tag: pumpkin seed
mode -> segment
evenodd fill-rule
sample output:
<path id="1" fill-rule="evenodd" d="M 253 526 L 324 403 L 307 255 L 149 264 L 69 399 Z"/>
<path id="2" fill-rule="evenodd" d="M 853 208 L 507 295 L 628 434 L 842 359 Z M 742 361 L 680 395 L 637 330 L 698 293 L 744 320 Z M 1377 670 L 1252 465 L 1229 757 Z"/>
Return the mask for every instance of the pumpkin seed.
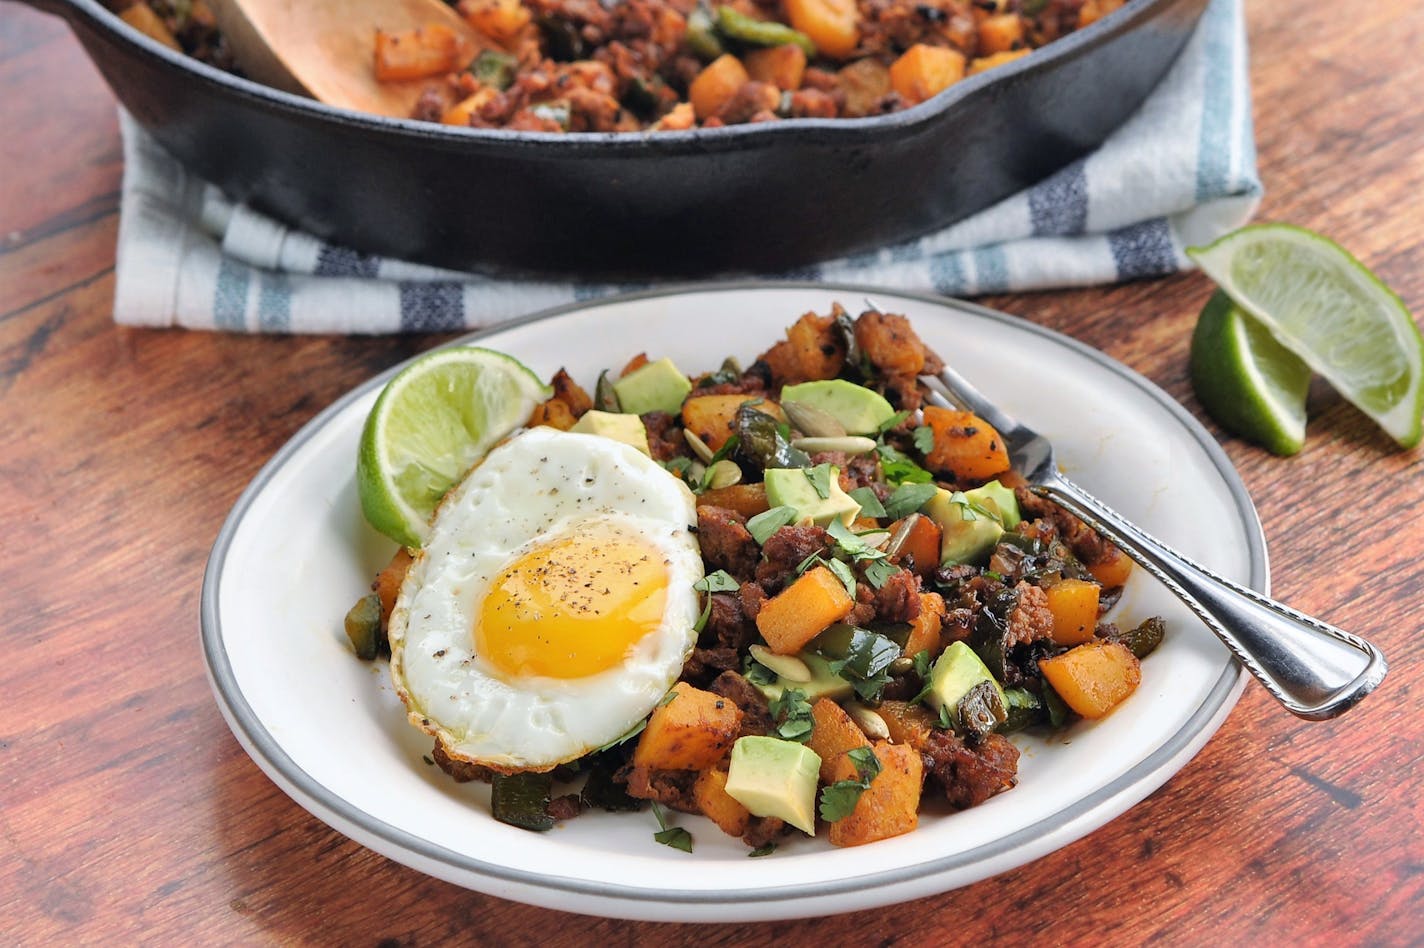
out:
<path id="1" fill-rule="evenodd" d="M 712 489 L 719 489 L 732 486 L 740 483 L 742 476 L 741 468 L 734 462 L 728 459 L 721 459 L 709 467 L 710 475 L 708 487 Z"/>
<path id="2" fill-rule="evenodd" d="M 810 437 L 839 437 L 847 435 L 844 426 L 833 416 L 821 409 L 803 402 L 790 401 L 782 403 L 782 409 L 797 430 Z"/>
<path id="3" fill-rule="evenodd" d="M 711 463 L 716 453 L 696 434 L 691 430 L 684 428 L 683 432 L 685 440 L 691 449 L 700 459 L 704 463 Z"/>
<path id="4" fill-rule="evenodd" d="M 748 650 L 753 659 L 786 681 L 800 683 L 811 682 L 812 676 L 810 668 L 798 657 L 778 654 L 758 643 L 750 645 Z"/>
<path id="5" fill-rule="evenodd" d="M 893 661 L 887 669 L 893 674 L 904 674 L 914 669 L 914 661 L 912 657 L 906 656 L 901 656 Z"/>
<path id="6" fill-rule="evenodd" d="M 868 437 L 843 435 L 831 437 L 805 437 L 793 440 L 792 446 L 808 453 L 829 452 L 839 452 L 854 456 L 868 453 L 876 448 L 876 441 Z"/>
<path id="7" fill-rule="evenodd" d="M 876 712 L 857 703 L 851 703 L 846 706 L 848 714 L 860 729 L 870 738 L 880 740 L 888 740 L 890 736 L 888 727 L 883 717 Z"/>

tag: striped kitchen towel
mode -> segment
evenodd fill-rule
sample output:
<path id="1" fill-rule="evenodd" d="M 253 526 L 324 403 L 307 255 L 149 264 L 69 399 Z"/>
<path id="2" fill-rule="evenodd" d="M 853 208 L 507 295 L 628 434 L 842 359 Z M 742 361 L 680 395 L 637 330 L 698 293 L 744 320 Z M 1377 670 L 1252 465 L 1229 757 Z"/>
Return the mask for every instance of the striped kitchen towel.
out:
<path id="1" fill-rule="evenodd" d="M 1213 0 L 1183 54 L 1148 100 L 1100 149 L 1038 184 L 954 226 L 917 240 L 799 270 L 793 276 L 957 296 L 1113 282 L 1167 274 L 1191 265 L 1182 250 L 1245 224 L 1260 200 L 1250 106 L 1242 0 Z M 631 290 L 633 286 L 515 279 L 461 273 L 359 254 L 289 228 L 224 198 L 218 190 L 189 174 L 124 114 L 125 167 L 118 246 L 115 317 L 120 324 L 252 332 L 365 333 L 459 330 L 487 326 L 551 306 Z"/>

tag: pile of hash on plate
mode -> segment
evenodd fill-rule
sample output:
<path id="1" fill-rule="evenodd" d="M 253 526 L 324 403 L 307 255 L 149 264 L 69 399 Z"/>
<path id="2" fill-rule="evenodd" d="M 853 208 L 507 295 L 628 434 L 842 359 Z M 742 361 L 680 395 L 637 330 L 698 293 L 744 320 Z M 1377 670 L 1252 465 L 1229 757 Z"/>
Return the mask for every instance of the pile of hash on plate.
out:
<path id="1" fill-rule="evenodd" d="M 547 386 L 510 356 L 468 346 L 439 350 L 412 363 L 388 383 L 366 423 L 358 479 L 366 518 L 403 545 L 345 621 L 357 654 L 370 659 L 389 650 L 392 678 L 412 724 L 436 738 L 432 760 L 457 780 L 489 781 L 495 819 L 539 831 L 586 810 L 654 810 L 657 841 L 690 850 L 691 832 L 668 822 L 667 809 L 702 815 L 761 855 L 789 835 L 824 832 L 833 846 L 854 846 L 910 832 L 923 808 L 966 809 L 1016 785 L 1019 751 L 1005 734 L 1104 717 L 1135 691 L 1142 659 L 1163 637 L 1159 617 L 1126 630 L 1104 620 L 1132 570 L 1125 555 L 1070 514 L 1032 492 L 1012 469 L 1001 434 L 976 415 L 933 403 L 919 378 L 943 367 L 903 316 L 871 310 L 853 318 L 838 305 L 829 314 L 806 313 L 746 368 L 730 357 L 717 370 L 690 376 L 668 358 L 640 354 L 603 372 L 587 390 L 561 369 Z"/>

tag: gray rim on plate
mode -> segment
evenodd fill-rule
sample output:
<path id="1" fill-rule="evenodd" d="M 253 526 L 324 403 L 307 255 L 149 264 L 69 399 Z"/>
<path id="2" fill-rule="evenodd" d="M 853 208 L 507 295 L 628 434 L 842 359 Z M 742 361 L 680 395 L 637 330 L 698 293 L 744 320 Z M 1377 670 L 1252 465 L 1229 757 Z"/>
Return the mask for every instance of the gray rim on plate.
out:
<path id="1" fill-rule="evenodd" d="M 762 902 L 824 896 L 890 886 L 993 859 L 1033 842 L 1146 781 L 1186 749 L 1216 717 L 1241 682 L 1245 670 L 1230 661 L 1202 704 L 1179 729 L 1151 754 L 1100 789 L 1028 827 L 958 854 L 835 881 L 791 884 L 747 890 L 696 890 L 635 887 L 512 869 L 442 847 L 375 818 L 351 804 L 306 773 L 283 749 L 254 713 L 239 688 L 227 656 L 217 604 L 227 551 L 248 507 L 290 456 L 348 405 L 395 375 L 410 359 L 352 389 L 309 421 L 265 464 L 238 499 L 218 535 L 206 567 L 201 598 L 201 640 L 213 689 L 238 737 L 296 790 L 296 801 L 325 822 L 312 804 L 397 848 L 457 871 L 509 882 L 593 897 L 690 904 Z M 1254 505 L 1224 451 L 1195 418 L 1155 384 L 1092 347 L 1021 318 L 955 299 L 882 288 L 832 283 L 735 281 L 708 287 L 691 284 L 567 304 L 473 333 L 450 344 L 467 344 L 530 323 L 564 316 L 583 310 L 658 297 L 767 289 L 801 289 L 908 299 L 1000 322 L 1045 338 L 1085 356 L 1129 382 L 1170 413 L 1205 451 L 1229 490 L 1247 534 L 1250 572 L 1245 584 L 1262 593 L 1269 593 L 1268 560 L 1261 527 Z"/>

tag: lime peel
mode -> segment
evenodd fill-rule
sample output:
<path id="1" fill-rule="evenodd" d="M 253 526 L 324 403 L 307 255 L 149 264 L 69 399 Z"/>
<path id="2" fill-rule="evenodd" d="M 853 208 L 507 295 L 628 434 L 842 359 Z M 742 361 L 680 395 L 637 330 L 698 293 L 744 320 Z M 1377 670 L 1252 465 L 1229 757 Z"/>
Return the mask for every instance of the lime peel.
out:
<path id="1" fill-rule="evenodd" d="M 1417 445 L 1424 434 L 1424 337 L 1401 299 L 1363 264 L 1330 239 L 1294 225 L 1271 223 L 1243 227 L 1205 247 L 1188 248 L 1187 254 L 1245 311 L 1261 323 L 1281 345 L 1290 350 L 1407 449 Z"/>
<path id="2" fill-rule="evenodd" d="M 526 422 L 535 407 L 553 393 L 531 370 L 509 355 L 480 347 L 457 346 L 436 350 L 415 360 L 390 380 L 377 399 L 365 423 L 358 452 L 356 478 L 363 513 L 371 526 L 407 547 L 420 547 L 428 533 L 431 515 L 441 499 L 491 447 Z"/>

